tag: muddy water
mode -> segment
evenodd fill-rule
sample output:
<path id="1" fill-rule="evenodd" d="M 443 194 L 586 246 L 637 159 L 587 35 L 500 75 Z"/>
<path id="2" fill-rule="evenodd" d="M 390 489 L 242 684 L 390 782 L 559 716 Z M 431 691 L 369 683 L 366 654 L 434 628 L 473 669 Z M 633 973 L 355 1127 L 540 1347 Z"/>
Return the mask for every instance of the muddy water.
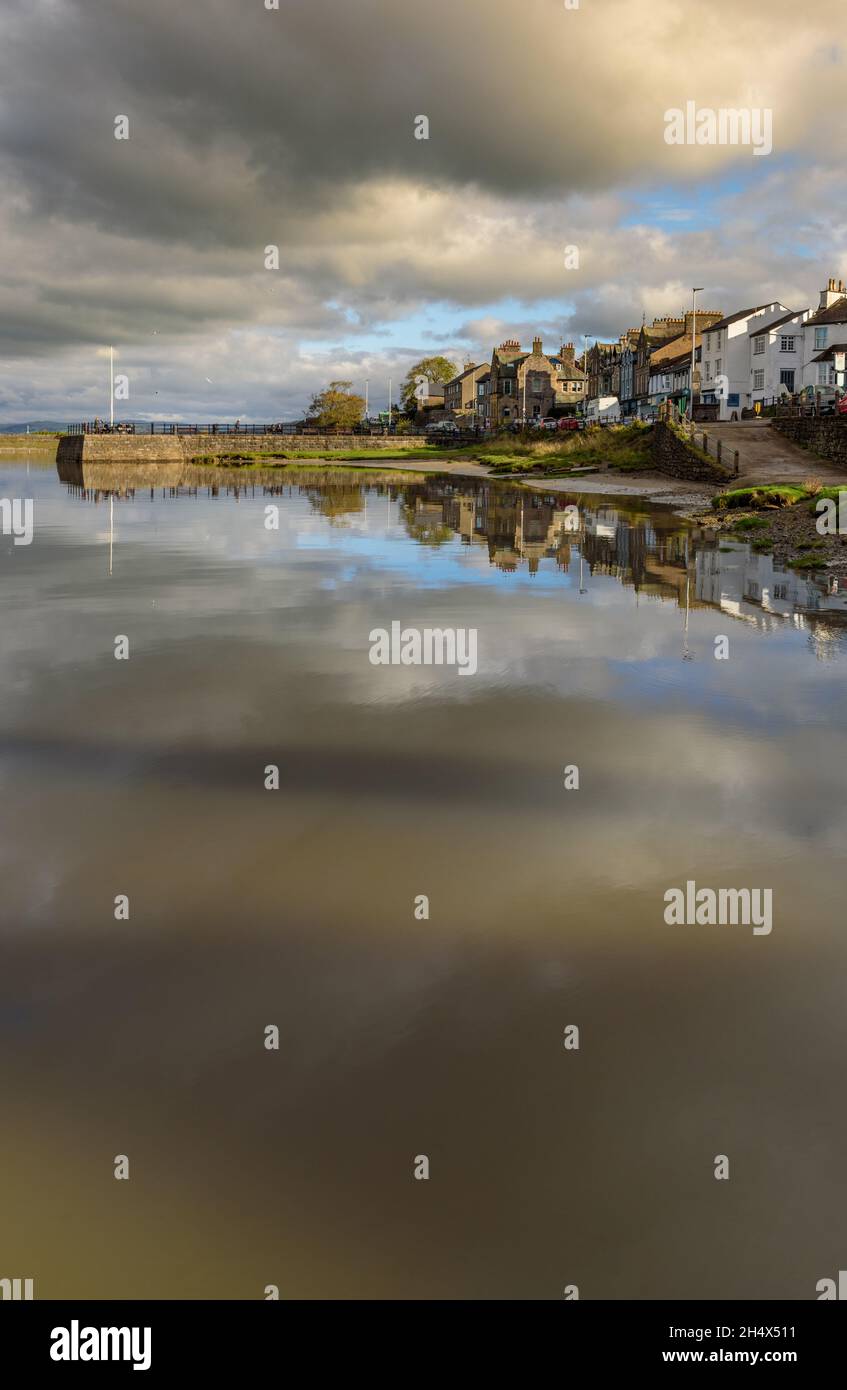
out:
<path id="1" fill-rule="evenodd" d="M 198 470 L 150 488 L 117 469 L 69 476 L 24 457 L 0 461 L 0 496 L 34 501 L 32 544 L 0 536 L 0 872 L 0 1099 L 3 1117 L 0 1276 L 34 1277 L 36 1297 L 261 1297 L 270 1283 L 285 1297 L 558 1297 L 572 1283 L 584 1298 L 815 1297 L 815 1282 L 844 1266 L 844 1054 L 845 645 L 841 596 L 821 582 L 773 573 L 769 560 L 689 529 L 666 510 L 431 479 L 387 485 L 368 476 L 239 476 L 232 487 Z M 476 628 L 480 669 L 470 678 L 444 667 L 372 666 L 368 633 L 392 624 Z M 664 892 L 693 879 L 698 886 L 771 887 L 774 928 L 664 924 Z M 730 1181 L 714 1180 L 716 1154 L 729 1157 Z M 130 1181 L 114 1180 L 115 1156 L 128 1157 Z M 564 766 L 579 766 L 579 789 L 564 789 Z M 418 1155 L 429 1156 L 429 1182 L 412 1176 Z M 579 1051 L 562 1046 L 567 1026 L 579 1026 Z M 269 765 L 279 766 L 280 790 L 264 789 Z M 115 637 L 128 638 L 129 660 L 115 660 Z M 264 1047 L 267 1026 L 279 1028 L 279 1050 Z M 714 659 L 718 636 L 728 637 L 729 660 Z M 429 920 L 415 918 L 417 896 L 428 896 Z"/>

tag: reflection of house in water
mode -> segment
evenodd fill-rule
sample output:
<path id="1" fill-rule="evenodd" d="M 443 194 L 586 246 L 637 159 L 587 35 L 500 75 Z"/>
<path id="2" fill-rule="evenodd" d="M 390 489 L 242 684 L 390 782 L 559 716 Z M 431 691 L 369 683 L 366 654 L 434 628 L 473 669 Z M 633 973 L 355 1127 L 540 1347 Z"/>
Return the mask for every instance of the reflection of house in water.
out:
<path id="1" fill-rule="evenodd" d="M 813 627 L 815 647 L 819 657 L 828 654 L 829 644 L 837 635 L 837 630 L 825 621 L 828 617 L 847 616 L 847 588 L 842 588 L 834 576 L 820 583 L 796 571 L 776 569 L 772 555 L 752 552 L 748 544 L 735 542 L 719 548 L 697 551 L 695 566 L 697 596 L 732 616 L 768 631 L 786 620 L 799 629 Z"/>
<path id="2" fill-rule="evenodd" d="M 624 508 L 601 501 L 596 505 L 561 493 L 532 492 L 502 484 L 475 486 L 441 479 L 415 485 L 416 502 L 407 501 L 406 516 L 430 515 L 434 525 L 436 516 L 467 544 L 486 544 L 492 565 L 513 573 L 524 565 L 534 575 L 546 559 L 565 572 L 572 563 L 572 546 L 591 574 L 606 574 L 653 597 L 678 601 L 685 590 L 690 532 L 671 514 L 646 513 L 635 506 Z"/>

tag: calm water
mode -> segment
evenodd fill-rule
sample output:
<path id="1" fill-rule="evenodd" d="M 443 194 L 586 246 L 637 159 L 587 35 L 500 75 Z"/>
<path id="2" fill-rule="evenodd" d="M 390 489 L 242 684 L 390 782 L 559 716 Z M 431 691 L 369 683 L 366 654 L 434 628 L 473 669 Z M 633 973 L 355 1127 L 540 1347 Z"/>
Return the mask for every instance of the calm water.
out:
<path id="1" fill-rule="evenodd" d="M 273 1283 L 284 1297 L 554 1297 L 575 1282 L 582 1298 L 815 1298 L 815 1282 L 845 1266 L 845 924 L 844 920 L 847 621 L 841 595 L 688 528 L 669 512 L 579 498 L 578 530 L 567 530 L 566 498 L 433 478 L 392 487 L 347 476 L 330 487 L 307 475 L 270 493 L 257 478 L 236 492 L 196 471 L 127 492 L 137 474 L 107 470 L 60 480 L 52 463 L 0 460 L 0 495 L 35 500 L 33 544 L 0 537 L 0 769 L 3 785 L 0 1011 L 2 1141 L 1 1276 L 34 1277 L 36 1297 L 259 1297 Z M 773 888 L 774 930 L 766 937 L 742 926 L 665 926 L 664 892 L 685 884 Z M 368 633 L 392 624 L 478 629 L 479 671 L 370 665 Z M 730 1182 L 714 1181 L 714 1155 L 730 1157 Z M 580 766 L 580 790 L 563 789 L 564 765 Z M 413 1180 L 414 1157 L 429 1155 L 430 1181 Z M 130 1182 L 114 1181 L 115 1155 L 129 1156 Z M 264 790 L 264 767 L 280 766 L 280 791 Z M 580 1051 L 562 1048 L 568 1024 L 580 1026 Z M 129 636 L 130 660 L 114 660 L 116 635 Z M 715 636 L 729 637 L 730 660 L 714 660 Z M 130 920 L 114 920 L 117 894 L 129 896 Z M 279 1051 L 263 1048 L 268 1024 L 279 1026 Z M 429 921 L 413 915 L 418 894 L 430 897 Z M 279 530 L 265 529 L 267 505 L 279 506 Z"/>

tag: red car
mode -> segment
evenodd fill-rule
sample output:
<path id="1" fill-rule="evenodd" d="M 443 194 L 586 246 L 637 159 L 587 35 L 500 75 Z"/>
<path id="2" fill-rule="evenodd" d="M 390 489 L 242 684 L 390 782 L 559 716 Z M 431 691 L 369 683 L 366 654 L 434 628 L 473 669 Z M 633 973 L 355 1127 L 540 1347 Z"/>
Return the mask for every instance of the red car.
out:
<path id="1" fill-rule="evenodd" d="M 847 395 L 845 395 L 837 402 L 836 409 L 836 413 L 840 415 L 847 415 Z"/>
<path id="2" fill-rule="evenodd" d="M 574 430 L 579 428 L 579 420 L 575 417 L 561 417 L 558 422 L 558 428 L 561 430 Z"/>

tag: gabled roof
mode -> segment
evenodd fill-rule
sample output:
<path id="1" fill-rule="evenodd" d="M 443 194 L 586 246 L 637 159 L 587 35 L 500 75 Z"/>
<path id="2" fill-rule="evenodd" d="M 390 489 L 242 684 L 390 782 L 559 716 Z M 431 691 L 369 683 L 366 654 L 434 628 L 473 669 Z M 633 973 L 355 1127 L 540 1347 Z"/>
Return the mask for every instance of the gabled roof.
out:
<path id="1" fill-rule="evenodd" d="M 758 306 L 754 306 L 737 312 L 705 327 L 705 332 L 714 332 L 719 331 L 738 321 L 749 317 L 770 307 L 770 304 L 763 304 Z"/>
<path id="2" fill-rule="evenodd" d="M 760 329 L 748 336 L 753 338 L 768 334 L 773 330 L 792 319 L 801 315 L 807 310 L 801 310 L 797 311 L 791 310 L 789 312 L 773 321 L 765 327 Z"/>
<path id="3" fill-rule="evenodd" d="M 478 370 L 482 364 L 467 366 L 463 371 L 458 374 L 447 383 L 449 385 L 462 380 L 468 375 Z"/>
<path id="4" fill-rule="evenodd" d="M 810 325 L 847 322 L 847 296 L 842 296 L 827 308 L 821 308 L 806 321 Z"/>

